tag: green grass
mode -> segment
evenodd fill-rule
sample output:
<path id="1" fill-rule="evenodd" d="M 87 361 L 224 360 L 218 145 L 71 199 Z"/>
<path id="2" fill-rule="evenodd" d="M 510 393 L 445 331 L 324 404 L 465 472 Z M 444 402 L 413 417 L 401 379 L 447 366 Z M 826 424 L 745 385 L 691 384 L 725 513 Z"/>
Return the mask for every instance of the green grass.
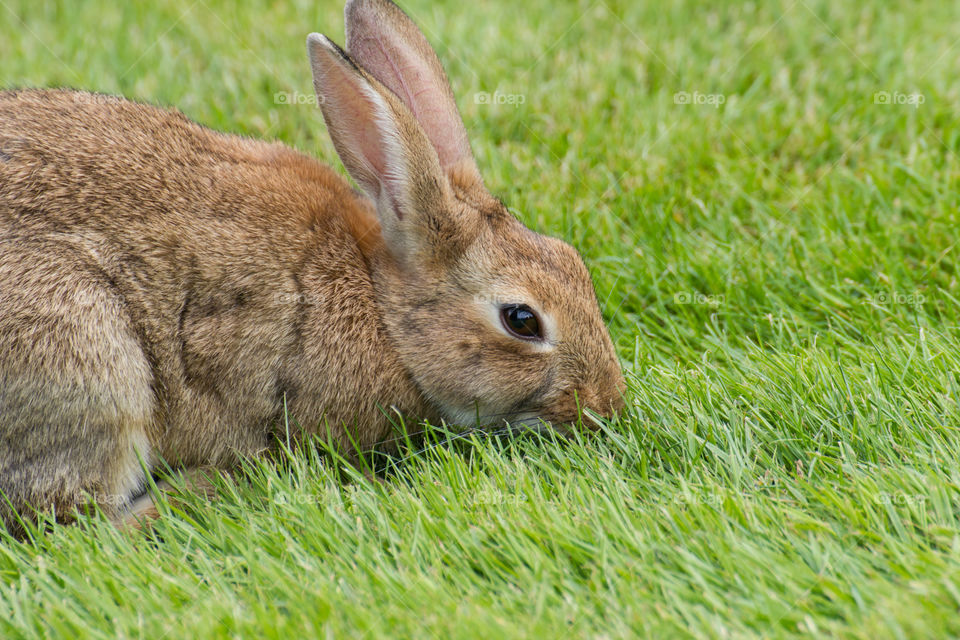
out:
<path id="1" fill-rule="evenodd" d="M 98 519 L 24 543 L 0 539 L 0 636 L 7 637 L 605 637 L 942 637 L 960 634 L 960 289 L 956 275 L 959 160 L 957 5 L 938 1 L 842 3 L 821 0 L 632 2 L 625 0 L 448 2 L 409 0 L 403 4 L 428 34 L 446 65 L 487 183 L 531 227 L 569 240 L 585 254 L 628 376 L 631 410 L 605 437 L 571 443 L 474 441 L 415 454 L 381 484 L 342 471 L 308 448 L 254 467 L 209 504 L 196 497 L 159 522 L 152 537 L 120 534 Z M 340 2 L 184 0 L 137 3 L 0 0 L 0 86 L 79 86 L 175 106 L 207 126 L 287 142 L 339 166 L 318 111 L 310 104 L 281 104 L 276 94 L 311 95 L 304 39 L 314 29 L 344 40 Z M 924 96 L 921 105 L 877 104 L 876 93 Z M 677 104 L 679 91 L 723 104 Z M 506 104 L 483 104 L 480 92 L 508 96 Z"/>

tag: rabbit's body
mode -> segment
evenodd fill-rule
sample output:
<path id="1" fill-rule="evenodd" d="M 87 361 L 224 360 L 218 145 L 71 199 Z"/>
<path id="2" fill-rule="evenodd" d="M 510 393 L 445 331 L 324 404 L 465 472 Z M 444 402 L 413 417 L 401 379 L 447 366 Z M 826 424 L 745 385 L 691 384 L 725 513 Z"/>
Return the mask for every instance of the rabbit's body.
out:
<path id="1" fill-rule="evenodd" d="M 376 306 L 369 264 L 381 246 L 373 208 L 331 169 L 286 147 L 218 133 L 192 123 L 178 113 L 98 95 L 66 91 L 0 92 L 0 488 L 10 497 L 41 504 L 47 497 L 31 482 L 57 476 L 56 492 L 70 502 L 80 490 L 98 493 L 117 503 L 143 480 L 137 455 L 188 465 L 226 465 L 238 454 L 249 454 L 271 445 L 285 408 L 306 427 L 315 428 L 324 417 L 331 426 L 356 423 L 358 440 L 368 446 L 387 435 L 389 404 L 415 415 L 431 415 L 387 341 Z"/>
<path id="2" fill-rule="evenodd" d="M 161 460 L 179 468 L 230 467 L 239 457 L 267 449 L 290 428 L 329 434 L 346 446 L 385 446 L 394 414 L 471 426 L 550 422 L 560 429 L 579 421 L 584 407 L 606 416 L 623 406 L 624 381 L 586 269 L 573 247 L 525 228 L 483 185 L 445 74 L 430 45 L 405 14 L 389 0 L 348 0 L 346 12 L 348 54 L 320 34 L 310 34 L 308 48 L 321 110 L 339 156 L 362 191 L 355 191 L 331 169 L 284 146 L 209 131 L 176 113 L 103 95 L 61 90 L 0 92 L 0 520 L 53 506 L 62 518 L 92 498 L 112 517 L 120 518 L 145 481 L 145 470 Z"/>

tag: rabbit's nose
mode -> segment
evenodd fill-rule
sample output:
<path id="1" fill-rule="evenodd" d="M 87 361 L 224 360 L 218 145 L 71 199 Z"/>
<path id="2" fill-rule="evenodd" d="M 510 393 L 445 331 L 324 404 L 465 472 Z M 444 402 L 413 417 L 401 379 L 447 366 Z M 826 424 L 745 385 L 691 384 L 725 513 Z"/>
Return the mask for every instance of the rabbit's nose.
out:
<path id="1" fill-rule="evenodd" d="M 610 409 L 610 413 L 622 413 L 626 407 L 626 398 L 627 386 L 619 362 L 614 362 L 610 367 L 608 371 L 608 379 L 605 388 L 607 389 L 606 398 L 606 402 Z"/>
<path id="2" fill-rule="evenodd" d="M 604 418 L 612 418 L 614 414 L 621 413 L 626 406 L 625 397 L 626 385 L 618 363 L 608 368 L 600 379 L 589 385 L 583 385 L 578 391 L 578 395 L 583 407 L 587 407 Z"/>
<path id="3" fill-rule="evenodd" d="M 616 394 L 611 397 L 609 404 L 611 411 L 620 414 L 626 407 L 626 402 L 624 396 L 625 388 L 623 389 L 618 389 Z"/>
<path id="4" fill-rule="evenodd" d="M 605 418 L 612 418 L 615 414 L 619 414 L 626 406 L 622 393 L 616 393 L 616 394 L 598 398 L 594 403 L 586 405 Z"/>
<path id="5" fill-rule="evenodd" d="M 625 405 L 622 392 L 618 389 L 608 393 L 603 392 L 595 389 L 582 388 L 575 392 L 580 409 L 588 409 L 592 412 L 605 419 L 613 418 L 614 414 L 621 412 Z"/>

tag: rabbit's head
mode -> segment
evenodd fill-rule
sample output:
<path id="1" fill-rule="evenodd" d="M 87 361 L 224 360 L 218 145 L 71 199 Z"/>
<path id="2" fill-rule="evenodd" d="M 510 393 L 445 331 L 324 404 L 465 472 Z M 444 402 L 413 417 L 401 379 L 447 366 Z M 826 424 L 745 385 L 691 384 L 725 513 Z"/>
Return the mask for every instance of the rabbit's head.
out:
<path id="1" fill-rule="evenodd" d="M 463 425 L 548 421 L 557 426 L 573 423 L 586 407 L 605 417 L 622 408 L 625 386 L 616 354 L 601 316 L 590 277 L 578 253 L 565 242 L 530 231 L 483 187 L 448 81 L 432 48 L 411 20 L 389 0 L 349 0 L 345 10 L 348 54 L 321 34 L 310 34 L 308 45 L 319 102 L 336 149 L 349 172 L 375 205 L 383 244 L 371 265 L 383 320 L 390 338 L 410 376 L 448 421 Z"/>

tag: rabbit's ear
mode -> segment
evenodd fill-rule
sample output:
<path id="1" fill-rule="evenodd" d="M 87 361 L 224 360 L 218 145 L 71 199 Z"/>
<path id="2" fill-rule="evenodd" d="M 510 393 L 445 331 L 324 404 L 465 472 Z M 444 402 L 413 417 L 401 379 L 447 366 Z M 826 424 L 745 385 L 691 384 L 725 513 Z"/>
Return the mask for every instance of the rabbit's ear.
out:
<path id="1" fill-rule="evenodd" d="M 458 111 L 447 77 L 434 51 L 423 34 L 406 14 L 390 0 L 348 0 L 345 7 L 346 48 L 351 58 L 402 100 L 424 130 L 435 150 L 444 171 L 455 167 L 473 174 L 480 179 L 471 151 L 466 131 Z"/>
<path id="2" fill-rule="evenodd" d="M 326 124 L 336 149 L 346 168 L 366 194 L 375 202 L 385 242 L 395 257 L 403 263 L 430 258 L 423 253 L 436 251 L 438 240 L 430 235 L 439 232 L 448 237 L 457 236 L 456 221 L 450 213 L 451 192 L 449 183 L 442 172 L 437 156 L 425 133 L 401 101 L 350 59 L 337 45 L 321 34 L 310 34 L 307 41 L 315 88 Z"/>

